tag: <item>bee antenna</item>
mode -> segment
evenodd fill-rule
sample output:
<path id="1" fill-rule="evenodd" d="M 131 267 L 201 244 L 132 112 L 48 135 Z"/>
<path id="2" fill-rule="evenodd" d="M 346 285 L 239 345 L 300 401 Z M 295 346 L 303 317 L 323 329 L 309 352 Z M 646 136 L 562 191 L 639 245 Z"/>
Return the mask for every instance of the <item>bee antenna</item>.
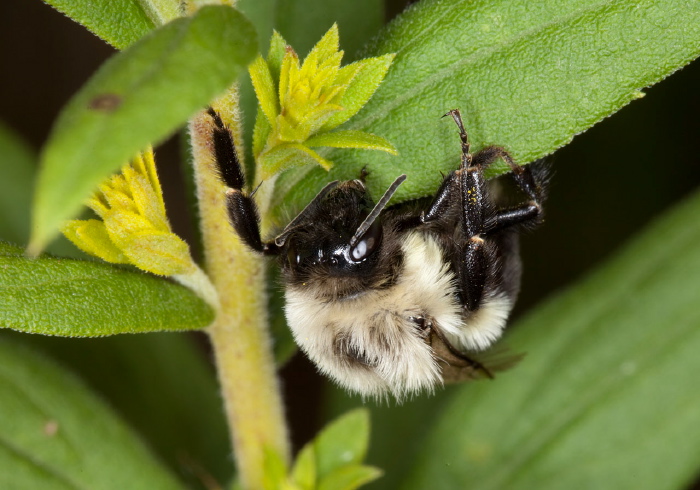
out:
<path id="1" fill-rule="evenodd" d="M 350 246 L 354 246 L 369 228 L 387 205 L 393 195 L 401 184 L 406 180 L 407 176 L 404 174 L 397 178 L 385 192 L 381 199 L 378 202 L 356 231 L 350 241 Z"/>

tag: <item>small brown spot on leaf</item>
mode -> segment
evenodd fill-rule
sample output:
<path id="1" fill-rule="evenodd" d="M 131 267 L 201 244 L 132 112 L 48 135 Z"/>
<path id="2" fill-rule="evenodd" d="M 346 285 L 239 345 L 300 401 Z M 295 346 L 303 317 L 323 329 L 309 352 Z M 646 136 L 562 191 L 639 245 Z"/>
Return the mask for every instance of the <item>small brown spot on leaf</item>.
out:
<path id="1" fill-rule="evenodd" d="M 88 105 L 89 109 L 106 112 L 111 112 L 118 108 L 121 104 L 123 100 L 122 97 L 116 94 L 101 94 L 91 99 Z"/>
<path id="2" fill-rule="evenodd" d="M 59 425 L 57 421 L 53 420 L 50 420 L 45 423 L 43 430 L 45 435 L 49 437 L 51 437 L 55 436 L 58 431 L 59 427 Z"/>

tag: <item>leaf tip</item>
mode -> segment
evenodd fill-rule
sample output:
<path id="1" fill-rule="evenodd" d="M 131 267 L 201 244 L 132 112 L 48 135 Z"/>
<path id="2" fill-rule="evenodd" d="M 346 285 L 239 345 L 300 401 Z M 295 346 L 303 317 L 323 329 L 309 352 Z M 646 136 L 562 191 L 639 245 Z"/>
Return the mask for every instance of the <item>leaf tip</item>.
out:
<path id="1" fill-rule="evenodd" d="M 36 223 L 34 223 L 34 229 L 31 234 L 29 242 L 25 250 L 25 255 L 29 258 L 37 258 L 45 249 L 49 242 L 51 237 L 45 232 L 40 231 L 40 228 L 36 226 Z"/>
<path id="2" fill-rule="evenodd" d="M 40 255 L 44 248 L 44 244 L 40 241 L 34 238 L 29 242 L 29 243 L 25 251 L 25 256 L 32 259 L 36 258 Z"/>

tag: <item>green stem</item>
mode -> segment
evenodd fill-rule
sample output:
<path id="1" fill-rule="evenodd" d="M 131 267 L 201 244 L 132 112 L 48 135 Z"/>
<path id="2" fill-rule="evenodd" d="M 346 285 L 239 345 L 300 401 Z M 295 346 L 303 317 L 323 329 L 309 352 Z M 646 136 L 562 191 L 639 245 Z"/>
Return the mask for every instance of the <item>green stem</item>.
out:
<path id="1" fill-rule="evenodd" d="M 237 463 L 239 480 L 245 489 L 263 488 L 265 450 L 272 450 L 288 463 L 290 453 L 282 402 L 271 346 L 268 319 L 264 258 L 250 252 L 240 241 L 229 224 L 225 200 L 225 189 L 215 168 L 211 142 L 212 120 L 206 113 L 201 113 L 190 123 L 193 151 L 195 176 L 201 219 L 206 269 L 218 292 L 221 307 L 217 318 L 208 331 L 213 346 Z M 222 110 L 222 118 L 236 131 L 237 123 Z M 234 106 L 229 102 L 221 105 L 229 109 Z"/>

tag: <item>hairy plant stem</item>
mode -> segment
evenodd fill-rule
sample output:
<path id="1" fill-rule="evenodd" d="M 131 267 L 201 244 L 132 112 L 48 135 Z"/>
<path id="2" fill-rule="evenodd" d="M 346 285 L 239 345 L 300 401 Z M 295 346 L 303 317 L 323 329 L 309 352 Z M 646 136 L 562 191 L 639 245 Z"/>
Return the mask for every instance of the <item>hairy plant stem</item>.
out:
<path id="1" fill-rule="evenodd" d="M 268 319 L 264 258 L 250 252 L 240 241 L 229 224 L 225 200 L 225 188 L 219 177 L 214 164 L 211 136 L 212 120 L 206 113 L 200 113 L 190 124 L 196 185 L 199 204 L 206 269 L 218 292 L 221 306 L 215 321 L 208 331 L 215 353 L 218 372 L 237 463 L 239 481 L 245 489 L 258 489 L 263 487 L 265 451 L 274 450 L 284 461 L 289 462 L 289 445 L 282 401 L 271 346 Z M 239 125 L 231 113 L 234 91 L 227 98 L 213 105 L 232 129 L 238 142 Z"/>

